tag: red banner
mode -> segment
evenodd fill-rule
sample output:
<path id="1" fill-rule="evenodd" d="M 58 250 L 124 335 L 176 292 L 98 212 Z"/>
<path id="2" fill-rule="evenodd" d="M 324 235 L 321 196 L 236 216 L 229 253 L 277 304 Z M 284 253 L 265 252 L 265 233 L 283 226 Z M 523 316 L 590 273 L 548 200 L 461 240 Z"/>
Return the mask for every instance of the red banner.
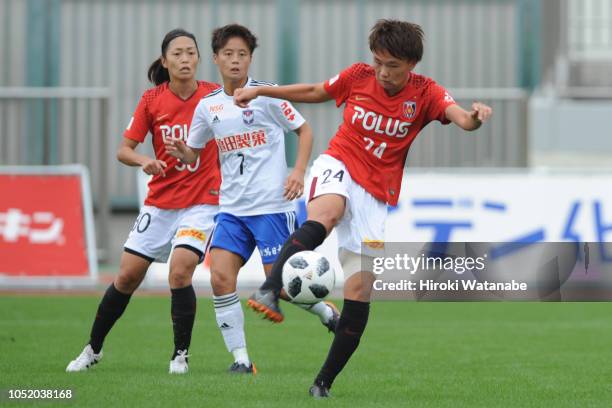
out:
<path id="1" fill-rule="evenodd" d="M 85 277 L 89 275 L 86 239 L 85 234 L 81 179 L 80 175 L 36 175 L 0 174 L 0 274 L 7 276 L 56 277 L 62 276 L 77 277 Z"/>

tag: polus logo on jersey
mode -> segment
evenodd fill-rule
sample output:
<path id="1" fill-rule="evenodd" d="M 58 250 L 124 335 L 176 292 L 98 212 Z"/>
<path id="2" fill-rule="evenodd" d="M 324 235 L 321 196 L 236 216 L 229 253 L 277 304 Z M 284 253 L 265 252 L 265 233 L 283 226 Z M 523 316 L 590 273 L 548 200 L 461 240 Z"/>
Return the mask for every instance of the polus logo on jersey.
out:
<path id="1" fill-rule="evenodd" d="M 416 115 L 416 108 L 417 106 L 416 101 L 405 101 L 403 104 L 403 114 L 405 118 L 409 119 L 413 119 Z"/>
<path id="2" fill-rule="evenodd" d="M 186 141 L 188 133 L 188 124 L 176 124 L 174 125 L 162 125 L 159 127 L 161 132 L 162 140 L 165 142 L 176 140 L 181 140 Z"/>
<path id="3" fill-rule="evenodd" d="M 246 109 L 242 111 L 242 115 L 243 121 L 245 125 L 249 125 L 253 124 L 254 120 L 254 111 L 251 109 Z"/>
<path id="4" fill-rule="evenodd" d="M 401 138 L 405 137 L 408 133 L 411 123 L 405 122 L 378 114 L 364 109 L 359 106 L 354 106 L 355 112 L 352 117 L 352 124 L 359 122 L 365 131 L 372 131 L 377 134 L 385 134 L 388 136 Z"/>

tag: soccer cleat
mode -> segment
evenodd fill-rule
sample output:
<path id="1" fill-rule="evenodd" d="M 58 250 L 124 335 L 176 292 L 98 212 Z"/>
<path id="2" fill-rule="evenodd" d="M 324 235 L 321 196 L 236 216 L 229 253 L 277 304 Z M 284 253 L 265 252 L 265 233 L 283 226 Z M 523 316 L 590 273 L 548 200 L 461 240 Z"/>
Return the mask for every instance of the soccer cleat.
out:
<path id="1" fill-rule="evenodd" d="M 332 312 L 332 317 L 326 322 L 322 322 L 323 325 L 328 328 L 329 332 L 331 332 L 335 333 L 337 325 L 339 321 L 340 317 L 340 313 L 338 309 L 335 304 L 329 301 L 324 301 L 324 302 L 327 306 L 331 308 Z"/>
<path id="2" fill-rule="evenodd" d="M 246 365 L 242 363 L 234 362 L 230 367 L 228 370 L 229 373 L 234 374 L 251 374 L 255 375 L 257 374 L 257 370 L 255 365 L 251 362 L 249 366 L 246 366 Z"/>
<path id="3" fill-rule="evenodd" d="M 316 399 L 327 398 L 332 397 L 330 393 L 329 388 L 322 384 L 315 383 L 310 387 L 309 391 L 309 395 L 315 398 Z"/>
<path id="4" fill-rule="evenodd" d="M 66 368 L 66 372 L 74 372 L 85 371 L 94 365 L 98 363 L 101 359 L 103 354 L 102 351 L 96 355 L 91 347 L 88 343 L 81 353 L 76 359 L 71 361 Z"/>
<path id="5" fill-rule="evenodd" d="M 278 297 L 273 290 L 258 289 L 248 300 L 247 306 L 258 313 L 263 313 L 265 319 L 278 323 L 282 322 L 285 319 L 278 304 Z"/>
<path id="6" fill-rule="evenodd" d="M 187 350 L 178 350 L 176 355 L 173 360 L 170 361 L 169 370 L 169 374 L 186 374 L 188 371 L 188 357 Z"/>

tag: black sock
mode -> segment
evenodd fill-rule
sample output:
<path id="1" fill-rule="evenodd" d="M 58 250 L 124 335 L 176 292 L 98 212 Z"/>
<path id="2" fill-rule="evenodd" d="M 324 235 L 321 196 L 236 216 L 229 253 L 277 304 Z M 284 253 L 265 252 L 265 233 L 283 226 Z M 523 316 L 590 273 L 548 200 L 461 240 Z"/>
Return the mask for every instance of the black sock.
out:
<path id="1" fill-rule="evenodd" d="M 124 294 L 118 291 L 112 283 L 106 291 L 98 307 L 97 313 L 91 331 L 89 343 L 96 354 L 100 352 L 102 348 L 104 340 L 116 321 L 120 318 L 128 304 L 132 294 Z"/>
<path id="2" fill-rule="evenodd" d="M 272 289 L 277 292 L 280 292 L 282 285 L 282 271 L 284 263 L 295 253 L 308 250 L 313 250 L 324 242 L 327 232 L 325 227 L 318 221 L 308 220 L 289 237 L 283 246 L 272 268 L 270 275 L 261 286 L 261 289 Z"/>
<path id="3" fill-rule="evenodd" d="M 370 303 L 345 299 L 341 315 L 336 331 L 335 336 L 324 364 L 315 380 L 315 383 L 330 388 L 334 380 L 346 364 L 353 353 L 357 348 L 367 323 Z"/>
<path id="4" fill-rule="evenodd" d="M 171 299 L 171 315 L 173 324 L 174 340 L 174 351 L 172 357 L 173 360 L 179 350 L 187 350 L 190 345 L 196 310 L 196 295 L 193 286 L 191 285 L 183 288 L 171 289 L 172 296 Z"/>

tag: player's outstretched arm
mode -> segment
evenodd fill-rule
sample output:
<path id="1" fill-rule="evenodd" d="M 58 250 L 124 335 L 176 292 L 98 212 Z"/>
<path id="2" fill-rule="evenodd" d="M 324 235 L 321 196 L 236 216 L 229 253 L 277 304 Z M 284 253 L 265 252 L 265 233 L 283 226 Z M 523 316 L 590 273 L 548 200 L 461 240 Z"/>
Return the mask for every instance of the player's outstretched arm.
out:
<path id="1" fill-rule="evenodd" d="M 249 102 L 259 96 L 265 96 L 274 98 L 287 100 L 291 102 L 315 103 L 325 102 L 333 98 L 324 90 L 324 82 L 315 84 L 297 84 L 281 86 L 263 86 L 247 88 L 240 88 L 235 90 L 234 97 L 235 104 L 243 108 L 247 106 Z"/>
<path id="2" fill-rule="evenodd" d="M 297 156 L 294 168 L 290 175 L 287 178 L 284 188 L 284 197 L 288 200 L 292 200 L 298 198 L 303 194 L 304 188 L 304 178 L 307 165 L 311 154 L 313 141 L 312 133 L 312 129 L 306 121 L 302 126 L 295 130 L 299 138 Z"/>
<path id="3" fill-rule="evenodd" d="M 124 138 L 117 152 L 117 159 L 122 163 L 129 166 L 140 166 L 147 175 L 154 175 L 161 174 L 165 176 L 165 169 L 167 165 L 164 161 L 150 158 L 150 157 L 137 153 L 135 150 L 139 142 L 125 137 Z"/>
<path id="4" fill-rule="evenodd" d="M 192 148 L 186 145 L 183 140 L 169 140 L 164 143 L 165 149 L 167 153 L 181 161 L 181 162 L 186 164 L 190 164 L 194 163 L 197 159 L 199 155 L 201 149 L 196 148 Z"/>
<path id="5" fill-rule="evenodd" d="M 473 102 L 471 111 L 467 111 L 456 104 L 447 107 L 445 111 L 446 118 L 458 126 L 467 131 L 472 131 L 477 129 L 492 116 L 492 108 L 480 102 Z"/>

